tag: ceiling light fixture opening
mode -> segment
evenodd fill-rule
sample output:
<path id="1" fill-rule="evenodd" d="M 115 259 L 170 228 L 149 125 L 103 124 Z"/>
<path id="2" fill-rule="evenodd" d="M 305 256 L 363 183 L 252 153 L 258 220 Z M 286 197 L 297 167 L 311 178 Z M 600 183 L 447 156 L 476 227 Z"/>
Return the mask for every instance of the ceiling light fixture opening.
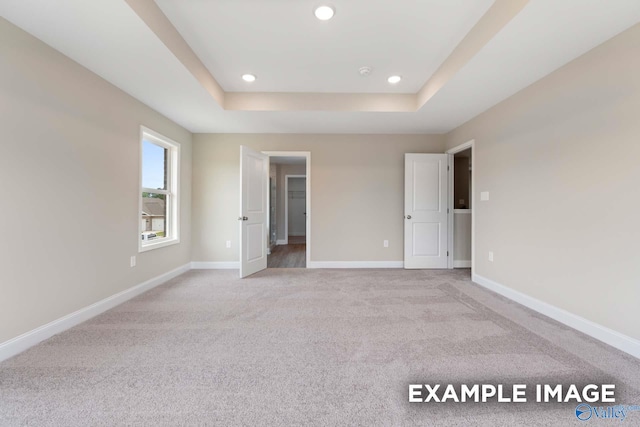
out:
<path id="1" fill-rule="evenodd" d="M 323 5 L 316 8 L 314 13 L 316 17 L 320 20 L 325 21 L 329 20 L 334 16 L 335 12 L 334 8 L 330 6 L 326 5 Z"/>
<path id="2" fill-rule="evenodd" d="M 242 74 L 242 79 L 246 82 L 253 82 L 255 81 L 257 77 L 255 75 L 251 74 L 244 74 L 243 76 Z"/>
<path id="3" fill-rule="evenodd" d="M 402 79 L 402 77 L 398 75 L 393 75 L 395 76 L 391 76 L 388 78 L 388 82 L 391 84 L 395 84 L 399 83 Z"/>

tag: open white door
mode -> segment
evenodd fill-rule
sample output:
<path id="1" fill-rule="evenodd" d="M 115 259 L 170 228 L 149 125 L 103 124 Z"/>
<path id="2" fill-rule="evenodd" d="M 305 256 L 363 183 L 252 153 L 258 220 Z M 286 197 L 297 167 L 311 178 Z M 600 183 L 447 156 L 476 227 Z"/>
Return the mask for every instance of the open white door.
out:
<path id="1" fill-rule="evenodd" d="M 269 160 L 268 156 L 241 145 L 241 158 L 240 167 L 241 175 L 240 215 L 239 219 L 241 223 L 240 230 L 240 277 L 245 277 L 267 268 L 268 217 L 267 204 L 269 177 Z"/>
<path id="2" fill-rule="evenodd" d="M 448 178 L 447 173 L 448 159 L 446 154 L 407 154 L 405 156 L 405 199 L 404 266 L 408 269 L 426 269 L 447 268 L 448 224 L 447 202 L 448 198 Z"/>

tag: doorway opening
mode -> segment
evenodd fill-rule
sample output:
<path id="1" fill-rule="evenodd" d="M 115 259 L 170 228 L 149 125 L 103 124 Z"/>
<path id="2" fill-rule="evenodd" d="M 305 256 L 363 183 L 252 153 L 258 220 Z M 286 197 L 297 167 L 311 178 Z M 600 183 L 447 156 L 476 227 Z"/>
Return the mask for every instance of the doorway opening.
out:
<path id="1" fill-rule="evenodd" d="M 272 152 L 266 152 L 269 156 L 269 243 L 267 263 L 267 268 L 306 268 L 309 260 L 310 231 L 309 220 L 310 207 L 309 159 L 308 153 Z"/>
<path id="2" fill-rule="evenodd" d="M 474 204 L 473 141 L 470 141 L 448 151 L 449 159 L 449 183 L 449 214 L 450 218 L 449 235 L 449 244 L 450 250 L 453 255 L 449 260 L 449 268 L 473 268 L 474 252 L 473 242 L 474 232 L 474 216 L 473 212 Z"/>

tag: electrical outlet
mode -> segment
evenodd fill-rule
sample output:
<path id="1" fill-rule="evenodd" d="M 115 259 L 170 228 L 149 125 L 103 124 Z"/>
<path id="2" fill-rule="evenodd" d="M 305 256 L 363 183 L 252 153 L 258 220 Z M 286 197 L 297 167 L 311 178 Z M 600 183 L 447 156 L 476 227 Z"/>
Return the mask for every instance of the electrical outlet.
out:
<path id="1" fill-rule="evenodd" d="M 388 248 L 389 246 L 389 242 L 388 240 L 384 240 L 383 243 L 383 247 Z"/>
<path id="2" fill-rule="evenodd" d="M 494 260 L 494 254 L 491 250 L 488 254 L 488 260 L 491 262 L 495 261 Z"/>
<path id="3" fill-rule="evenodd" d="M 228 240 L 226 242 L 226 248 L 231 248 L 231 242 L 232 241 Z"/>
<path id="4" fill-rule="evenodd" d="M 130 261 L 130 267 L 135 267 L 136 265 L 136 256 L 131 256 Z"/>

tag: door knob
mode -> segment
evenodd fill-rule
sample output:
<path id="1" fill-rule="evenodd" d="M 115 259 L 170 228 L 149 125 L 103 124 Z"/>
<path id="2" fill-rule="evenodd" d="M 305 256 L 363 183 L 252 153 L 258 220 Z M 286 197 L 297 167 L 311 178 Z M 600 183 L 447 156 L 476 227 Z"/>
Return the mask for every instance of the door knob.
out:
<path id="1" fill-rule="evenodd" d="M 407 215 L 406 218 L 407 219 L 411 219 L 412 218 L 411 215 Z"/>
<path id="2" fill-rule="evenodd" d="M 244 216 L 240 216 L 242 217 L 238 217 L 238 220 L 243 221 L 247 221 L 248 219 L 248 217 Z"/>

